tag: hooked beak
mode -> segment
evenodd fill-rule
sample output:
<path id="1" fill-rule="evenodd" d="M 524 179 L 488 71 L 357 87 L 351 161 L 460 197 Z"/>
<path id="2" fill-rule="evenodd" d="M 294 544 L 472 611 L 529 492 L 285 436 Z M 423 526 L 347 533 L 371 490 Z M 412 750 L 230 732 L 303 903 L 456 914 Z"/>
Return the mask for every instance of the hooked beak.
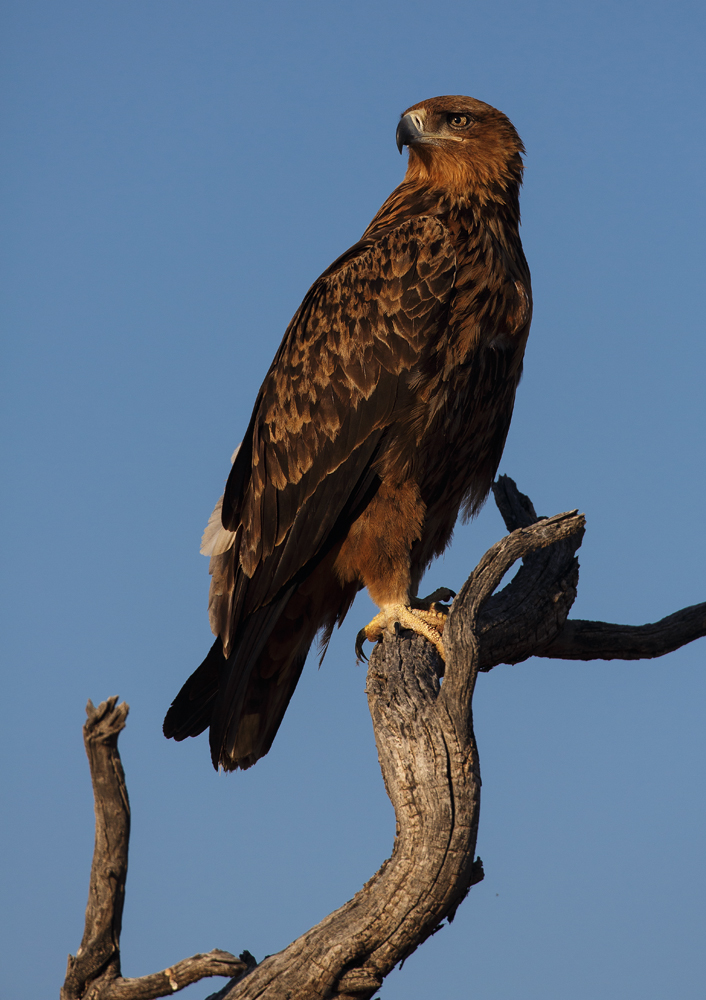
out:
<path id="1" fill-rule="evenodd" d="M 401 118 L 396 131 L 396 142 L 398 150 L 401 154 L 405 145 L 409 146 L 423 137 L 423 124 L 421 116 L 415 113 L 408 113 Z"/>

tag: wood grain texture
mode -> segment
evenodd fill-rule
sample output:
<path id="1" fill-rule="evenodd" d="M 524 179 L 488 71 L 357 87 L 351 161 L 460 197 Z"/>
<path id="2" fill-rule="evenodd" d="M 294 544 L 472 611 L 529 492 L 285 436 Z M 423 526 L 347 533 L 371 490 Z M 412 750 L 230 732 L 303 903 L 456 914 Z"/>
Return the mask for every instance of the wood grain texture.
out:
<path id="1" fill-rule="evenodd" d="M 518 663 L 532 656 L 571 660 L 616 659 L 630 660 L 660 657 L 706 635 L 706 603 L 690 606 L 653 623 L 635 626 L 567 618 L 577 592 L 579 567 L 575 553 L 583 539 L 583 530 L 568 533 L 566 538 L 525 556 L 521 567 L 511 582 L 500 592 L 487 600 L 479 616 L 480 670 L 487 671 L 501 663 Z M 537 516 L 529 498 L 520 493 L 510 477 L 501 476 L 493 487 L 496 502 L 508 528 L 512 530 L 547 521 Z"/>
<path id="2" fill-rule="evenodd" d="M 354 898 L 277 955 L 270 956 L 224 996 L 231 1000 L 252 1000 L 256 998 L 373 997 L 386 975 L 433 933 L 444 919 L 451 919 L 473 883 L 482 879 L 482 867 L 474 855 L 479 813 L 480 777 L 476 746 L 468 711 L 449 711 L 439 678 L 442 663 L 433 647 L 419 636 L 389 637 L 376 646 L 371 658 L 366 684 L 384 782 L 397 816 L 397 832 L 392 855 Z"/>
<path id="3" fill-rule="evenodd" d="M 495 498 L 510 533 L 484 555 L 455 600 L 444 633 L 447 660 L 445 666 L 430 642 L 409 632 L 387 636 L 375 647 L 368 667 L 367 692 L 383 779 L 396 814 L 397 826 L 392 855 L 353 898 L 283 950 L 257 963 L 246 951 L 237 959 L 224 951 L 194 956 L 160 973 L 135 980 L 120 977 L 119 935 L 127 860 L 128 809 L 116 741 L 128 709 L 112 699 L 89 712 L 86 741 L 96 794 L 97 836 L 84 938 L 76 958 L 71 958 L 62 1000 L 146 1000 L 171 993 L 206 975 L 231 975 L 231 980 L 208 1000 L 372 1000 L 387 974 L 453 916 L 473 885 L 483 878 L 482 865 L 475 855 L 480 805 L 480 769 L 473 727 L 472 699 L 477 672 L 537 655 L 570 659 L 655 657 L 706 634 L 706 604 L 695 605 L 652 625 L 634 627 L 566 619 L 578 587 L 577 551 L 586 528 L 583 516 L 573 511 L 541 519 L 510 478 L 500 477 L 494 488 Z M 520 559 L 523 563 L 511 581 L 495 594 L 504 574 Z"/>
<path id="4" fill-rule="evenodd" d="M 130 810 L 124 774 L 117 747 L 118 735 L 124 727 L 129 709 L 125 702 L 117 706 L 117 697 L 111 697 L 96 708 L 89 699 L 86 709 L 87 719 L 83 729 L 84 743 L 89 762 L 93 788 L 96 824 L 94 851 L 90 879 L 84 934 L 76 956 L 69 956 L 66 979 L 61 994 L 61 1000 L 72 1000 L 89 995 L 90 984 L 100 978 L 113 979 L 120 976 L 120 936 L 127 869 L 130 826 Z"/>
<path id="5" fill-rule="evenodd" d="M 96 832 L 83 939 L 75 956 L 69 956 L 65 981 L 60 993 L 61 1000 L 146 1000 L 169 995 L 203 978 L 217 975 L 232 977 L 248 968 L 248 962 L 222 951 L 194 955 L 161 972 L 138 978 L 122 978 L 120 966 L 120 937 L 127 871 L 130 824 L 130 810 L 124 774 L 117 745 L 119 734 L 125 726 L 129 707 L 114 696 L 95 707 L 89 699 L 86 710 L 87 718 L 83 731 L 93 787 L 96 824 Z"/>
<path id="6" fill-rule="evenodd" d="M 658 621 L 640 626 L 622 625 L 596 621 L 568 620 L 549 645 L 542 649 L 540 656 L 571 660 L 615 659 L 630 660 L 660 657 L 706 635 L 706 603 L 701 603 L 681 610 Z"/>

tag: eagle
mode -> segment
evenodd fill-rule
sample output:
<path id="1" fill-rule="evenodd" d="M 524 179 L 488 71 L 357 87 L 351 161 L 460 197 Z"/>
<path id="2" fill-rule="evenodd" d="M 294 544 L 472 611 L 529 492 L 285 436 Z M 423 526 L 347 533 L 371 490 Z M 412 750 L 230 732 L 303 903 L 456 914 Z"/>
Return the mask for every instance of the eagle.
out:
<path id="1" fill-rule="evenodd" d="M 213 765 L 228 770 L 248 768 L 269 751 L 317 633 L 325 650 L 335 626 L 343 621 L 358 591 L 365 587 L 380 612 L 357 638 L 375 640 L 398 625 L 427 637 L 443 657 L 444 592 L 423 601 L 416 596 L 424 569 L 448 545 L 459 513 L 473 517 L 489 494 L 507 437 L 532 316 L 530 275 L 519 235 L 523 145 L 510 119 L 490 105 L 465 96 L 441 96 L 416 104 L 402 114 L 396 132 L 397 147 L 409 150 L 407 174 L 378 211 L 358 242 L 334 261 L 312 285 L 288 327 L 256 399 L 250 422 L 233 459 L 226 486 L 204 532 L 202 552 L 210 557 L 209 619 L 216 639 L 208 655 L 183 686 L 166 715 L 164 734 L 179 741 L 209 728 Z"/>

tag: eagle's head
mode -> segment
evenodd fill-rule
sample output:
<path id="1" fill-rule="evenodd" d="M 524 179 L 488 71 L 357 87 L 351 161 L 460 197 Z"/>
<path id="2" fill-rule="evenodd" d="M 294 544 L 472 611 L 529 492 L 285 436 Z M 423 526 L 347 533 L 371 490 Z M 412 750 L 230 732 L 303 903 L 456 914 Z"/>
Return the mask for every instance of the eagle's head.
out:
<path id="1" fill-rule="evenodd" d="M 418 103 L 403 113 L 395 134 L 400 153 L 405 145 L 409 147 L 409 160 L 407 180 L 439 188 L 458 196 L 474 194 L 482 200 L 518 188 L 522 178 L 522 162 L 523 144 L 510 120 L 501 112 L 486 103 L 464 96 L 441 96 Z"/>

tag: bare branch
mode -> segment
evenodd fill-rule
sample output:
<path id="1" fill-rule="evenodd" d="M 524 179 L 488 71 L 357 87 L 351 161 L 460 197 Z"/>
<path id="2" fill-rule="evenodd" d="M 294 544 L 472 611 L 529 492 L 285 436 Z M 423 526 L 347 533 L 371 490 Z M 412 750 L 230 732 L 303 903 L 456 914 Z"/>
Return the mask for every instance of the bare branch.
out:
<path id="1" fill-rule="evenodd" d="M 353 899 L 279 953 L 268 958 L 225 995 L 230 1000 L 254 1000 L 265 995 L 270 1000 L 309 1000 L 331 996 L 361 1000 L 372 997 L 389 971 L 452 916 L 471 887 L 483 877 L 482 866 L 474 857 L 480 801 L 480 777 L 473 729 L 465 723 L 459 729 L 440 696 L 440 660 L 434 648 L 420 636 L 387 637 L 373 650 L 368 673 L 367 690 L 383 777 L 396 812 L 398 828 L 392 855 Z"/>
<path id="2" fill-rule="evenodd" d="M 603 659 L 619 659 L 628 660 L 660 657 L 706 635 L 706 603 L 701 603 L 681 610 L 658 621 L 640 626 L 619 625 L 596 621 L 568 620 L 551 643 L 538 654 L 543 657 L 584 660 Z"/>
<path id="3" fill-rule="evenodd" d="M 100 1000 L 148 1000 L 169 995 L 204 978 L 213 976 L 234 977 L 246 971 L 246 963 L 228 952 L 213 949 L 210 953 L 195 955 L 157 973 L 138 978 L 120 978 L 109 983 L 99 992 Z"/>
<path id="4" fill-rule="evenodd" d="M 544 519 L 540 519 L 530 526 L 518 528 L 490 548 L 484 555 L 464 586 L 459 596 L 464 618 L 476 618 L 480 607 L 491 595 L 506 573 L 519 558 L 575 535 L 582 539 L 585 528 L 585 517 L 574 510 Z"/>
<path id="5" fill-rule="evenodd" d="M 117 747 L 118 735 L 124 727 L 129 708 L 125 702 L 117 706 L 117 697 L 113 696 L 95 708 L 90 699 L 86 707 L 87 719 L 83 729 L 85 747 L 89 762 L 93 787 L 96 823 L 95 842 L 83 939 L 75 957 L 69 955 L 66 979 L 61 994 L 61 1000 L 76 1000 L 84 996 L 86 985 L 101 976 L 114 978 L 120 975 L 120 957 L 119 946 L 127 867 L 130 824 L 130 811 L 124 775 Z"/>
<path id="6" fill-rule="evenodd" d="M 582 539 L 582 532 L 524 557 L 522 566 L 511 582 L 500 592 L 488 599 L 479 611 L 477 627 L 480 670 L 487 671 L 500 663 L 517 663 L 531 656 L 566 659 L 638 659 L 662 656 L 706 634 L 706 604 L 695 605 L 681 610 L 656 623 L 634 626 L 567 619 L 578 585 L 578 562 L 574 555 Z M 496 502 L 508 528 L 512 531 L 541 522 L 529 498 L 519 492 L 514 482 L 509 477 L 501 476 L 493 488 Z"/>
<path id="7" fill-rule="evenodd" d="M 461 711 L 469 712 L 476 674 L 459 673 L 455 666 L 474 660 L 476 670 L 488 670 L 501 662 L 517 662 L 535 653 L 538 647 L 551 641 L 564 623 L 575 597 L 578 580 L 578 563 L 574 554 L 581 543 L 585 529 L 585 518 L 574 510 L 547 519 L 543 518 L 516 528 L 487 551 L 455 600 L 443 635 L 448 655 L 445 680 L 445 697 Z M 504 476 L 504 503 L 512 502 L 521 516 L 507 517 L 508 523 L 528 522 L 531 515 L 536 516 L 529 500 L 521 495 L 511 480 Z M 499 594 L 492 594 L 507 571 L 521 557 L 524 564 L 510 583 Z"/>
<path id="8" fill-rule="evenodd" d="M 220 951 L 194 956 L 154 975 L 131 980 L 120 977 L 119 935 L 127 865 L 129 806 L 116 742 L 128 710 L 113 697 L 95 709 L 89 701 L 85 737 L 96 801 L 96 840 L 84 937 L 76 958 L 71 957 L 61 1000 L 146 1000 L 170 994 L 208 975 L 230 976 L 230 981 L 208 1000 L 325 1000 L 371 1000 L 387 973 L 453 916 L 472 885 L 484 878 L 481 864 L 475 855 L 480 799 L 480 772 L 472 722 L 472 697 L 477 672 L 537 655 L 570 659 L 618 658 L 629 659 L 658 656 L 706 634 L 706 603 L 682 610 L 655 624 L 638 627 L 567 620 L 578 586 L 577 550 L 584 534 L 584 518 L 575 511 L 541 519 L 511 479 L 502 476 L 494 488 L 496 501 L 510 533 L 485 554 L 455 600 L 444 631 L 445 665 L 429 642 L 415 635 L 386 636 L 371 655 L 366 689 L 383 777 L 398 820 L 392 855 L 354 898 L 277 954 L 258 964 L 246 951 L 238 958 Z M 495 592 L 507 570 L 520 558 L 523 565 L 501 591 Z"/>
<path id="9" fill-rule="evenodd" d="M 509 476 L 501 475 L 492 486 L 493 495 L 499 511 L 509 532 L 521 527 L 527 527 L 540 519 L 530 498 L 520 492 L 515 483 Z"/>
<path id="10" fill-rule="evenodd" d="M 134 979 L 123 979 L 120 974 L 120 936 L 127 872 L 130 823 L 130 810 L 124 774 L 117 746 L 119 734 L 124 727 L 129 710 L 127 703 L 117 704 L 117 695 L 96 706 L 89 700 L 86 708 L 87 720 L 83 729 L 93 788 L 96 823 L 96 832 L 83 939 L 75 957 L 69 956 L 65 982 L 60 994 L 61 1000 L 147 1000 L 171 994 L 203 978 L 217 975 L 233 977 L 245 972 L 249 966 L 247 962 L 223 951 L 198 954 L 156 974 Z"/>
<path id="11" fill-rule="evenodd" d="M 529 553 L 523 557 L 522 565 L 509 584 L 486 600 L 480 609 L 475 627 L 479 645 L 479 669 L 486 672 L 501 663 L 517 663 L 534 654 L 553 640 L 564 623 L 575 600 L 578 585 L 579 567 L 575 553 L 582 541 L 583 531 L 577 531 L 565 539 Z M 501 476 L 493 488 L 497 504 L 509 530 L 526 527 L 540 521 L 529 498 L 519 492 L 514 482 L 507 476 Z"/>

